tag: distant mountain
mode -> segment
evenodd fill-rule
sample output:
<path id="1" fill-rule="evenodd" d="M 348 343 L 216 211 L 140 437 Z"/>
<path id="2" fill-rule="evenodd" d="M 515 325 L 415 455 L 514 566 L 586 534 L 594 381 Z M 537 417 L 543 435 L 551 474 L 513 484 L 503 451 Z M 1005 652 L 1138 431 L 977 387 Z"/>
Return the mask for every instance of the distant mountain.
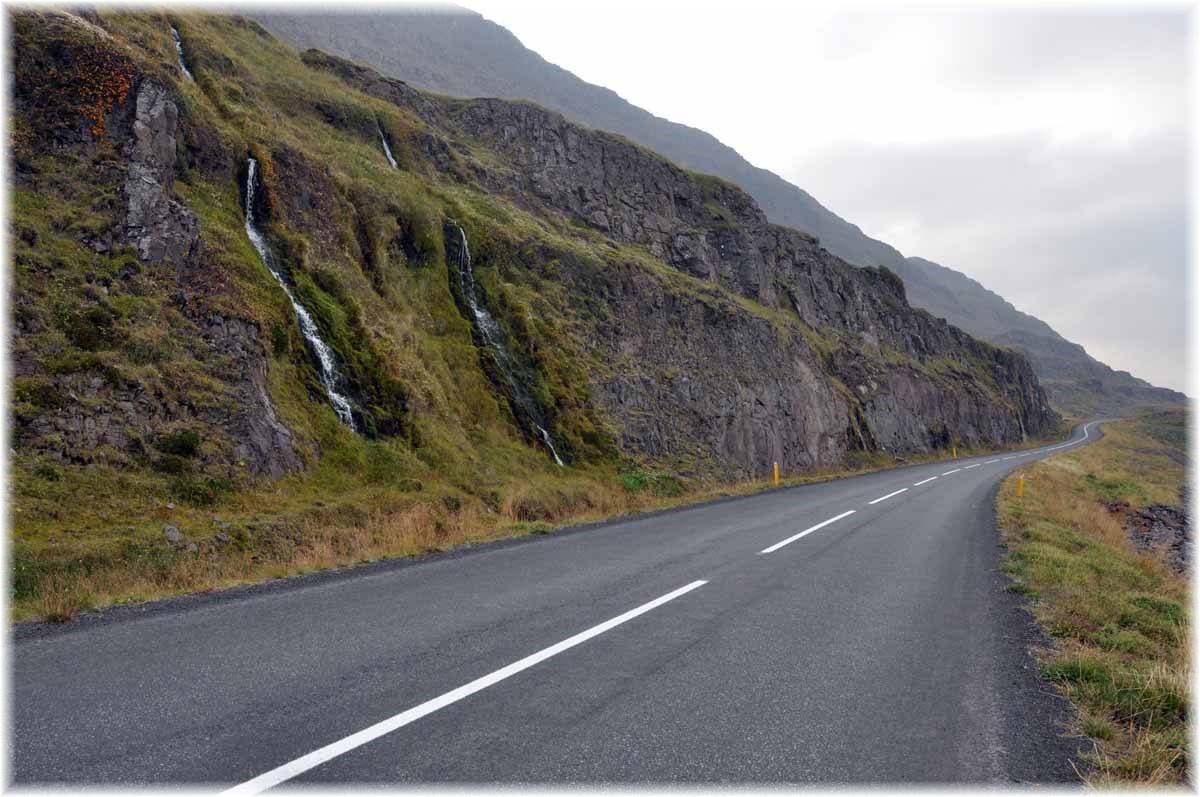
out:
<path id="1" fill-rule="evenodd" d="M 906 256 L 828 210 L 808 193 L 771 172 L 756 167 L 708 133 L 658 117 L 630 103 L 612 91 L 586 82 L 525 47 L 510 31 L 466 9 L 449 6 L 436 10 L 378 13 L 308 14 L 249 13 L 281 38 L 301 48 L 317 48 L 367 65 L 424 89 L 460 97 L 492 97 L 531 100 L 592 127 L 619 133 L 691 170 L 718 175 L 737 184 L 754 197 L 772 221 L 811 233 L 831 252 L 858 266 L 883 265 L 902 276 L 910 302 L 985 340 L 1028 353 L 1054 404 L 1077 415 L 1126 412 L 1140 405 L 1187 401 L 1183 394 L 1158 387 L 1100 363 L 1038 319 L 1015 309 L 1009 302 L 963 274 L 930 261 Z"/>

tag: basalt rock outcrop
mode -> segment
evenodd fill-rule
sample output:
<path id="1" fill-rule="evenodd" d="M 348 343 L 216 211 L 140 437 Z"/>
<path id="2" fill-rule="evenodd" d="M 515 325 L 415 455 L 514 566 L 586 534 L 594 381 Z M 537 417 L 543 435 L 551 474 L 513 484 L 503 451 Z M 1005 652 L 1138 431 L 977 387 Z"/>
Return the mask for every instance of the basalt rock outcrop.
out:
<path id="1" fill-rule="evenodd" d="M 648 454 L 695 449 L 699 439 L 727 465 L 754 472 L 776 459 L 795 467 L 834 464 L 852 447 L 882 448 L 893 452 L 924 451 L 956 440 L 969 445 L 1012 442 L 1047 432 L 1057 420 L 1027 362 L 1022 356 L 979 342 L 957 328 L 907 305 L 902 281 L 885 270 L 854 268 L 830 254 L 812 236 L 769 223 L 759 206 L 741 190 L 719 179 L 690 173 L 619 137 L 575 125 L 557 114 L 531 104 L 481 99 L 432 110 L 426 97 L 402 84 L 310 51 L 308 63 L 333 69 L 355 86 L 414 110 L 449 141 L 466 135 L 498 153 L 511 168 L 475 170 L 475 179 L 537 212 L 563 214 L 614 241 L 640 247 L 684 274 L 720 286 L 768 308 L 787 308 L 806 326 L 832 343 L 822 354 L 798 340 L 783 344 L 758 329 L 771 326 L 745 313 L 734 313 L 723 323 L 687 307 L 681 297 L 658 297 L 646 286 L 611 285 L 608 301 L 620 310 L 620 328 L 599 331 L 593 342 L 608 341 L 606 356 L 638 354 L 623 360 L 649 375 L 635 380 L 618 373 L 593 376 L 596 398 L 615 416 L 627 447 Z M 720 374 L 702 366 L 705 360 L 721 363 Z M 836 382 L 850 388 L 850 395 L 835 389 Z"/>
<path id="2" fill-rule="evenodd" d="M 137 89 L 132 124 L 132 132 L 127 146 L 128 172 L 124 186 L 127 203 L 124 236 L 134 245 L 141 261 L 154 263 L 164 260 L 174 263 L 183 263 L 190 254 L 199 234 L 199 226 L 195 216 L 169 195 L 169 189 L 174 177 L 176 154 L 176 134 L 178 110 L 165 87 L 145 79 Z"/>

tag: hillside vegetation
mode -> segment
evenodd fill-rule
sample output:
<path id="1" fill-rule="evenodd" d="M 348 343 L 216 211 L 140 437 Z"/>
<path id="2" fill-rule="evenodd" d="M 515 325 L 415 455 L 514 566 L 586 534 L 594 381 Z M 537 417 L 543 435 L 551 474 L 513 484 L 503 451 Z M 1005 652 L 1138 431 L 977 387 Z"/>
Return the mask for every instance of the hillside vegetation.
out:
<path id="1" fill-rule="evenodd" d="M 1058 684 L 1078 709 L 1077 731 L 1094 743 L 1088 780 L 1097 783 L 1185 783 L 1190 772 L 1188 733 L 1191 676 L 1189 594 L 1186 572 L 1173 565 L 1163 544 L 1134 546 L 1134 532 L 1124 522 L 1128 512 L 1163 505 L 1179 506 L 1186 478 L 1186 413 L 1170 412 L 1104 425 L 1104 438 L 1097 443 L 1057 455 L 1017 472 L 1007 480 L 1000 494 L 1000 520 L 1008 550 L 1005 567 L 1014 579 L 1013 588 L 1030 596 L 1034 616 L 1053 642 L 1040 656 L 1047 676 Z M 1017 496 L 1017 480 L 1024 477 L 1024 496 Z"/>
<path id="2" fill-rule="evenodd" d="M 675 501 L 762 479 L 777 460 L 787 474 L 817 474 L 974 447 L 1017 445 L 1059 430 L 1027 361 L 909 307 L 899 280 L 887 270 L 852 268 L 800 233 L 771 225 L 752 199 L 725 181 L 688 172 L 622 138 L 578 127 L 535 105 L 434 96 L 314 50 L 300 55 L 242 16 L 114 12 L 12 14 L 14 67 L 12 220 L 13 284 L 13 591 L 18 616 L 68 617 L 79 608 L 408 553 Z M 335 414 L 316 350 L 280 280 L 312 320 L 353 408 L 353 429 Z M 467 270 L 506 350 L 499 356 L 462 290 Z M 249 211 L 268 246 L 269 269 L 246 234 L 249 160 L 257 176 Z M 181 70 L 171 29 L 177 28 L 191 79 Z"/>

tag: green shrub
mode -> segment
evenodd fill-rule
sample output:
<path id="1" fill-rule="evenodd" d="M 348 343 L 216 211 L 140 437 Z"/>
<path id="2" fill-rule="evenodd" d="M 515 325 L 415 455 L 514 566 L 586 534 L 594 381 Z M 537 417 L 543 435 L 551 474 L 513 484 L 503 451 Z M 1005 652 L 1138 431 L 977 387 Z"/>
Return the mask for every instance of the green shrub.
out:
<path id="1" fill-rule="evenodd" d="M 618 478 L 624 488 L 631 493 L 639 493 L 645 490 L 649 483 L 649 478 L 644 471 L 638 470 L 619 474 Z"/>
<path id="2" fill-rule="evenodd" d="M 62 480 L 62 473 L 53 467 L 47 464 L 39 464 L 33 470 L 34 475 L 47 481 L 56 482 Z"/>
<path id="3" fill-rule="evenodd" d="M 164 474 L 178 475 L 186 473 L 190 470 L 190 464 L 188 460 L 180 456 L 173 454 L 164 454 L 153 461 L 152 466 L 156 470 Z"/>
<path id="4" fill-rule="evenodd" d="M 199 434 L 195 430 L 189 429 L 182 429 L 159 437 L 155 444 L 156 448 L 163 453 L 186 459 L 195 458 L 199 452 L 200 440 Z"/>
<path id="5" fill-rule="evenodd" d="M 208 506 L 214 504 L 225 494 L 232 490 L 234 486 L 230 480 L 218 477 L 194 476 L 185 474 L 177 476 L 171 480 L 169 488 L 172 496 L 181 501 L 197 506 Z"/>
<path id="6" fill-rule="evenodd" d="M 686 492 L 686 486 L 680 478 L 670 472 L 660 471 L 648 473 L 642 470 L 636 470 L 619 474 L 618 478 L 623 487 L 629 492 L 636 494 L 648 490 L 653 494 L 660 497 L 676 497 L 682 495 Z"/>
<path id="7" fill-rule="evenodd" d="M 289 337 L 287 329 L 283 323 L 277 321 L 271 325 L 270 333 L 273 353 L 277 357 L 283 357 L 288 353 L 289 347 Z"/>
<path id="8" fill-rule="evenodd" d="M 115 317 L 113 313 L 104 307 L 97 306 L 69 315 L 62 324 L 64 333 L 74 346 L 85 351 L 96 351 L 113 347 L 118 337 L 114 329 Z"/>

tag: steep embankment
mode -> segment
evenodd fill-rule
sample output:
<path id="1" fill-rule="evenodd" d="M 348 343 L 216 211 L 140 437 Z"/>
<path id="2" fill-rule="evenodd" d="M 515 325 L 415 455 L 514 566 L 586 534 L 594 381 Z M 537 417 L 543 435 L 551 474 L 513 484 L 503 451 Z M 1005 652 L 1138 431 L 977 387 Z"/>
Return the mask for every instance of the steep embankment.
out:
<path id="1" fill-rule="evenodd" d="M 524 47 L 509 31 L 468 10 L 447 6 L 443 11 L 325 14 L 253 13 L 267 27 L 302 48 L 315 47 L 372 67 L 425 89 L 462 97 L 494 97 L 531 100 L 590 126 L 619 133 L 689 169 L 719 175 L 748 191 L 772 221 L 813 234 L 825 249 L 855 265 L 888 267 L 905 281 L 908 301 L 981 339 L 1015 349 L 1029 356 L 1053 403 L 1081 417 L 1099 413 L 1120 414 L 1138 406 L 1185 402 L 1187 397 L 1103 365 L 1040 320 L 1019 311 L 1001 297 L 961 273 L 920 258 L 906 257 L 892 246 L 864 235 L 861 229 L 832 213 L 806 192 L 769 171 L 757 168 L 708 133 L 663 119 L 629 103 L 610 90 L 586 82 Z"/>
<path id="2" fill-rule="evenodd" d="M 691 174 L 619 137 L 579 127 L 535 105 L 437 97 L 316 51 L 300 58 L 251 20 L 218 15 L 14 13 L 14 468 L 18 598 L 70 587 L 85 575 L 100 593 L 113 572 L 137 572 L 146 593 L 191 587 L 283 566 L 419 550 L 497 527 L 496 516 L 518 523 L 624 508 L 630 491 L 767 471 L 776 460 L 788 471 L 844 467 L 852 458 L 1015 443 L 1051 430 L 1057 422 L 1027 362 L 907 305 L 902 283 L 887 270 L 854 268 L 824 251 L 811 236 L 771 224 L 750 197 L 722 180 Z"/>

